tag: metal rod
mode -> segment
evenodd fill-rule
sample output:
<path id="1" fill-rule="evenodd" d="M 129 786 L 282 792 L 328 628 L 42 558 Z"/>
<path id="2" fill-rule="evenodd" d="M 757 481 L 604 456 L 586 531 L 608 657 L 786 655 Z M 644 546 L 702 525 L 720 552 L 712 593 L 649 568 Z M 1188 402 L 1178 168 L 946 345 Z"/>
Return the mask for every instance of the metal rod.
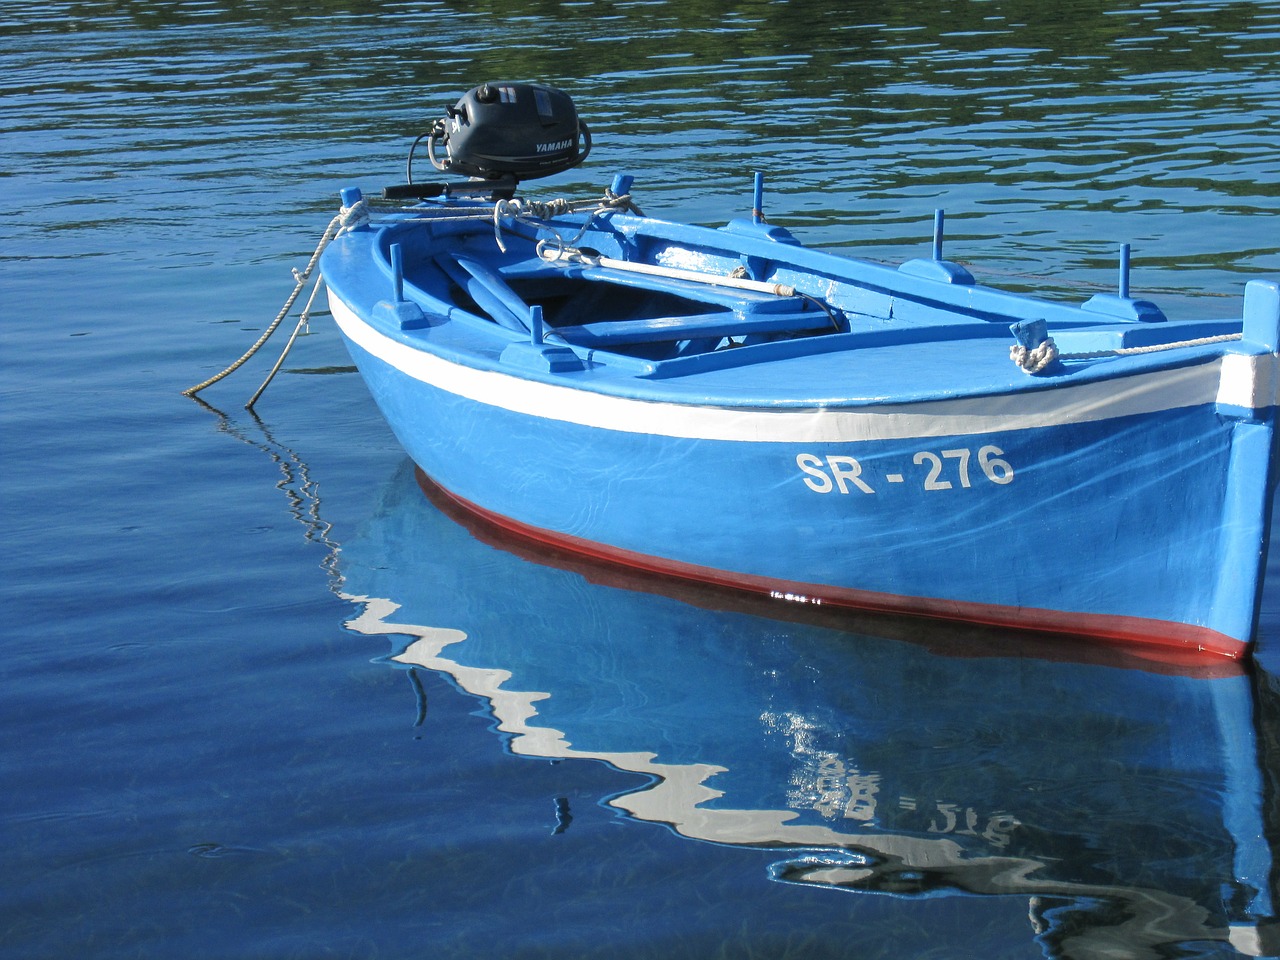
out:
<path id="1" fill-rule="evenodd" d="M 944 210 L 940 209 L 935 209 L 934 214 L 933 247 L 932 256 L 933 260 L 938 261 L 942 260 L 943 238 L 944 223 L 945 217 Z"/>
<path id="2" fill-rule="evenodd" d="M 1126 243 L 1121 245 L 1120 252 L 1118 294 L 1120 298 L 1129 298 L 1130 294 L 1130 285 L 1129 281 L 1130 265 L 1130 244 Z"/>
<path id="3" fill-rule="evenodd" d="M 772 294 L 781 297 L 796 296 L 796 291 L 793 286 L 733 277 L 665 267 L 638 262 L 626 261 L 605 257 L 588 257 L 577 254 L 566 254 L 559 260 L 552 260 L 548 262 L 579 263 L 587 267 L 601 267 L 642 274 L 665 277 Z"/>

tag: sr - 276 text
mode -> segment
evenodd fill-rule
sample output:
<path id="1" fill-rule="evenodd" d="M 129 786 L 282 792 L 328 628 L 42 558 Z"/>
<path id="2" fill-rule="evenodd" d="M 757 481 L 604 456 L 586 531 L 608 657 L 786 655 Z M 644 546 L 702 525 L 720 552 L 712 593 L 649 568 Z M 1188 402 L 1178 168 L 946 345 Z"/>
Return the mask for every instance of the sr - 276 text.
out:
<path id="1" fill-rule="evenodd" d="M 944 449 L 937 452 L 920 450 L 911 457 L 912 470 L 884 473 L 883 480 L 886 484 L 919 483 L 924 491 L 940 491 L 971 487 L 976 479 L 981 478 L 998 485 L 1006 485 L 1014 480 L 1015 470 L 1003 457 L 1003 450 L 993 445 L 979 447 L 975 455 L 969 448 Z M 843 495 L 856 491 L 873 495 L 876 491 L 864 474 L 862 464 L 853 456 L 800 453 L 795 458 L 797 466 L 805 474 L 804 482 L 814 493 L 825 494 L 838 490 Z"/>

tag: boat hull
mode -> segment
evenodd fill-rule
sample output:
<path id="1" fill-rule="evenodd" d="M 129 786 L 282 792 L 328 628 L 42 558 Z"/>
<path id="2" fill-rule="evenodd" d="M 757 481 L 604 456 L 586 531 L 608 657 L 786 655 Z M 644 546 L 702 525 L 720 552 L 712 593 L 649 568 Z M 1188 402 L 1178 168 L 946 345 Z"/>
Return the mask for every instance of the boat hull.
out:
<path id="1" fill-rule="evenodd" d="M 1123 382 L 1073 383 L 1021 395 L 1013 405 L 998 395 L 843 409 L 670 403 L 592 393 L 413 350 L 363 317 L 360 308 L 331 293 L 334 316 L 384 416 L 413 460 L 458 502 L 523 535 L 630 566 L 776 595 L 782 603 L 830 604 L 1242 655 L 1254 629 L 1267 514 L 1272 431 L 1270 421 L 1222 413 L 1222 356 L 1141 373 Z"/>

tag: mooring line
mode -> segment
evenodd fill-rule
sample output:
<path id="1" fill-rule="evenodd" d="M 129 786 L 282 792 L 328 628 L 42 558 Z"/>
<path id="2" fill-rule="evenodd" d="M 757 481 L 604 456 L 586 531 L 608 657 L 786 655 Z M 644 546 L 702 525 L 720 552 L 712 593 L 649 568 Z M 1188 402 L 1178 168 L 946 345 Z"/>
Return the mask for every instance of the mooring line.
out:
<path id="1" fill-rule="evenodd" d="M 308 324 L 315 299 L 324 285 L 323 274 L 318 274 L 306 305 L 300 315 L 297 323 L 278 359 L 268 375 L 258 389 L 246 404 L 244 409 L 252 411 L 257 401 L 279 371 L 298 336 L 303 327 Z"/>
<path id="2" fill-rule="evenodd" d="M 345 230 L 368 221 L 367 201 L 361 200 L 349 207 L 344 207 L 330 222 L 305 268 L 300 272 L 295 269 L 293 273 L 296 281 L 295 287 L 276 317 L 259 339 L 235 362 L 214 376 L 201 383 L 182 391 L 183 395 L 194 398 L 198 393 L 234 372 L 255 354 L 274 333 L 292 309 L 298 297 L 307 284 L 324 250 L 333 239 Z"/>
<path id="3" fill-rule="evenodd" d="M 561 215 L 589 209 L 593 210 L 577 236 L 582 236 L 596 214 L 612 210 L 625 210 L 640 214 L 627 192 L 617 193 L 609 188 L 602 199 L 582 201 L 557 200 L 546 202 L 519 200 L 496 202 L 493 208 L 485 206 L 446 214 L 434 212 L 423 220 L 454 219 L 494 220 L 499 247 L 505 249 L 500 234 L 502 219 L 539 223 L 546 227 L 546 221 Z M 255 355 L 277 330 L 310 280 L 322 254 L 332 240 L 357 227 L 372 223 L 369 199 L 363 198 L 348 206 L 343 206 L 326 228 L 312 256 L 303 271 L 293 270 L 295 286 L 276 317 L 253 345 L 235 362 L 209 379 L 182 391 L 183 395 L 194 399 L 203 390 L 230 375 Z M 323 277 L 317 274 L 314 288 L 289 340 L 272 370 L 245 406 L 250 411 L 278 372 L 303 326 L 308 322 L 314 301 L 323 284 Z M 416 222 L 417 217 L 398 217 L 396 222 Z"/>

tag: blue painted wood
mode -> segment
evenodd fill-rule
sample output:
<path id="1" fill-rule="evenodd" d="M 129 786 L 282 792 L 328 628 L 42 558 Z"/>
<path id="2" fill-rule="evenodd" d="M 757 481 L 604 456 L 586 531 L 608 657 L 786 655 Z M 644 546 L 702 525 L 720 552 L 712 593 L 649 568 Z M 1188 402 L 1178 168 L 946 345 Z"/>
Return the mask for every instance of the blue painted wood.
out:
<path id="1" fill-rule="evenodd" d="M 500 251 L 489 219 L 444 219 L 452 202 L 439 200 L 375 230 L 356 230 L 331 244 L 323 264 L 336 320 L 384 415 L 415 462 L 458 499 L 526 535 L 621 563 L 808 602 L 873 608 L 1240 655 L 1252 637 L 1272 484 L 1280 287 L 1264 280 L 1249 284 L 1243 316 L 1189 323 L 1157 317 L 1123 296 L 1078 307 L 1000 291 L 939 259 L 902 269 L 809 251 L 780 229 L 738 220 L 719 230 L 620 214 L 558 217 L 543 228 L 512 222 Z M 584 264 L 543 263 L 534 253 L 537 241 L 576 236 L 580 245 L 607 257 L 719 277 L 746 274 L 797 289 L 795 298 Z M 1064 359 L 1048 375 L 1028 376 L 1010 360 L 1011 328 L 1054 338 L 1062 350 L 1171 345 L 1155 352 Z M 430 320 L 407 330 L 384 308 L 392 242 L 402 245 L 404 298 Z M 1181 344 L 1244 331 L 1244 340 Z M 538 312 L 547 342 L 530 331 Z"/>
<path id="2" fill-rule="evenodd" d="M 830 318 L 819 310 L 805 312 L 755 313 L 746 316 L 730 311 L 685 316 L 623 321 L 600 321 L 595 323 L 559 328 L 557 332 L 570 343 L 594 346 L 679 340 L 700 337 L 725 338 L 783 332 L 808 332 L 832 328 Z"/>
<path id="3" fill-rule="evenodd" d="M 529 307 L 502 280 L 498 274 L 480 261 L 471 257 L 453 256 L 446 254 L 436 257 L 436 263 L 456 282 L 500 325 L 518 331 L 530 330 Z"/>

